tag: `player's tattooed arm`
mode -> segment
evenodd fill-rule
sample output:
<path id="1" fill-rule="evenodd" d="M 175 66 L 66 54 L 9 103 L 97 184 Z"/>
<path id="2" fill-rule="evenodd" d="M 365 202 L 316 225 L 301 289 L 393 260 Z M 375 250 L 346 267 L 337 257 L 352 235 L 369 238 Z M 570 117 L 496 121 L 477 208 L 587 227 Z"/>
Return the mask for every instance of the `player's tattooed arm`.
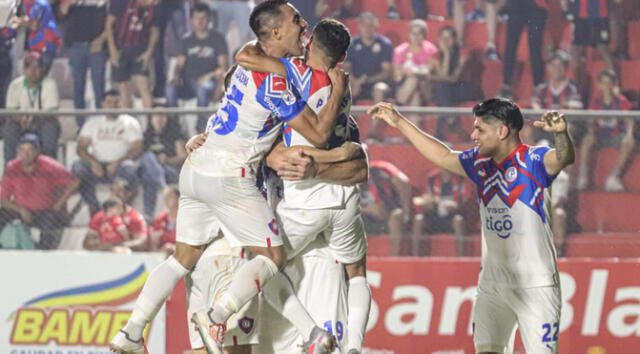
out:
<path id="1" fill-rule="evenodd" d="M 286 69 L 283 63 L 277 58 L 266 55 L 255 40 L 245 44 L 238 52 L 235 57 L 236 63 L 241 66 L 252 71 L 278 74 L 286 77 Z"/>
<path id="2" fill-rule="evenodd" d="M 555 148 L 544 155 L 544 160 L 545 168 L 548 174 L 554 175 L 558 174 L 561 170 L 575 161 L 575 148 L 568 132 L 568 124 L 564 115 L 554 111 L 543 114 L 541 121 L 535 121 L 533 125 L 546 131 L 554 134 L 554 142 Z"/>

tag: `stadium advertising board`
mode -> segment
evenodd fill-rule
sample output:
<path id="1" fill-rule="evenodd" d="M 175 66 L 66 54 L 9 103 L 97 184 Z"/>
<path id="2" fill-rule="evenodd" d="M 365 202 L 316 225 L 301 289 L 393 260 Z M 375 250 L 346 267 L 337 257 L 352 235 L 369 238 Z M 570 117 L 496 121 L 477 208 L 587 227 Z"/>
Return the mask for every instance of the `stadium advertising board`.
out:
<path id="1" fill-rule="evenodd" d="M 449 259 L 373 259 L 368 260 L 368 274 L 374 299 L 366 341 L 367 350 L 362 353 L 377 354 L 405 353 L 456 354 L 473 353 L 471 314 L 479 266 L 479 260 Z M 598 260 L 576 259 L 560 261 L 563 306 L 560 327 L 559 353 L 613 354 L 640 353 L 640 260 Z M 518 342 L 515 352 L 524 353 Z"/>
<path id="2" fill-rule="evenodd" d="M 135 301 L 151 269 L 164 260 L 161 254 L 135 253 L 131 255 L 122 255 L 104 252 L 74 252 L 0 251 L 0 282 L 3 288 L 0 306 L 0 353 L 15 354 L 109 354 L 109 341 L 128 320 Z M 155 354 L 165 354 L 165 313 L 163 308 L 146 334 L 149 351 Z"/>

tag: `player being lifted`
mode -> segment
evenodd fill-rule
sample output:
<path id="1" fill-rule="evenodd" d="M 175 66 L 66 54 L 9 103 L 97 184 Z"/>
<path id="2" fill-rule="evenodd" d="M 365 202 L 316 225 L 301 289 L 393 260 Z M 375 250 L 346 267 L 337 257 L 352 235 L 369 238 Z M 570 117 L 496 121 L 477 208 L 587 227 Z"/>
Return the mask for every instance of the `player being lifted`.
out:
<path id="1" fill-rule="evenodd" d="M 298 92 L 281 77 L 237 68 L 220 109 L 211 117 L 207 126 L 208 137 L 204 145 L 192 153 L 182 169 L 180 179 L 181 198 L 177 222 L 177 236 L 176 253 L 153 270 L 139 296 L 133 313 L 125 328 L 114 337 L 111 344 L 112 350 L 123 353 L 143 352 L 142 333 L 144 327 L 155 315 L 179 280 L 191 270 L 214 235 L 212 228 L 218 223 L 232 247 L 247 246 L 255 257 L 239 268 L 226 292 L 208 313 L 218 354 L 224 338 L 226 320 L 257 294 L 267 281 L 276 281 L 281 291 L 292 291 L 289 282 L 279 271 L 287 259 L 274 215 L 255 186 L 255 169 L 278 135 L 282 122 L 286 121 L 316 146 L 325 146 L 345 90 L 347 76 L 337 68 L 329 72 L 333 85 L 333 94 L 318 116 L 300 98 Z M 270 56 L 301 55 L 303 50 L 301 39 L 307 24 L 296 9 L 283 0 L 268 0 L 255 7 L 250 16 L 250 25 L 265 52 Z M 334 344 L 331 336 L 317 327 L 309 334 L 309 340 L 319 352 L 330 351 Z"/>
<path id="2" fill-rule="evenodd" d="M 284 180 L 284 200 L 278 205 L 277 212 L 283 232 L 291 247 L 287 253 L 289 260 L 298 254 L 320 234 L 326 233 L 325 237 L 335 259 L 344 264 L 349 282 L 348 303 L 349 315 L 347 323 L 347 349 L 351 354 L 360 352 L 365 333 L 371 300 L 371 295 L 365 276 L 367 244 L 359 206 L 359 189 L 352 185 L 340 185 L 316 179 L 289 181 Z M 331 87 L 327 72 L 345 58 L 350 41 L 350 37 L 346 28 L 341 22 L 325 18 L 314 27 L 304 58 L 277 59 L 266 55 L 256 43 L 249 43 L 235 56 L 238 64 L 253 70 L 261 70 L 284 75 L 297 88 L 309 106 L 318 112 L 330 98 Z M 277 146 L 267 159 L 269 165 L 275 168 L 277 157 L 280 153 L 294 155 L 298 152 L 311 155 L 317 160 L 325 157 L 316 155 L 306 148 L 313 146 L 295 127 L 284 124 L 283 142 Z M 349 133 L 357 134 L 357 126 L 352 122 L 347 111 L 343 111 L 337 120 L 327 148 L 335 148 L 350 140 Z M 335 303 L 335 299 L 316 299 L 316 303 L 306 304 L 308 309 L 325 308 Z M 297 329 L 305 329 L 293 319 Z M 320 315 L 315 321 L 327 322 Z"/>
<path id="3" fill-rule="evenodd" d="M 550 227 L 549 188 L 557 174 L 574 161 L 574 146 L 567 132 L 567 122 L 563 115 L 556 112 L 547 113 L 533 125 L 555 135 L 555 148 L 526 146 L 520 142 L 519 133 L 525 121 L 518 107 L 511 101 L 496 98 L 486 100 L 472 108 L 475 118 L 474 129 L 471 135 L 476 147 L 462 152 L 452 150 L 440 141 L 420 130 L 388 103 L 379 103 L 368 110 L 374 119 L 382 119 L 405 135 L 421 154 L 436 165 L 453 173 L 470 178 L 476 184 L 482 224 L 482 264 L 473 316 L 474 341 L 476 352 L 483 354 L 504 353 L 514 330 L 518 326 L 527 353 L 558 353 L 558 335 L 561 307 L 560 287 L 552 232 Z"/>

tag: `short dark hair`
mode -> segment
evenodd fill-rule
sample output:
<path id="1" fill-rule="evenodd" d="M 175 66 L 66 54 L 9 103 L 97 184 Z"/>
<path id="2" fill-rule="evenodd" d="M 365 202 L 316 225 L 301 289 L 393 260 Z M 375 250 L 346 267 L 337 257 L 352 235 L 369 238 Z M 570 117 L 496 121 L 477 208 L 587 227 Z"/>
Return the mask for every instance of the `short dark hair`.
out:
<path id="1" fill-rule="evenodd" d="M 502 98 L 490 98 L 474 106 L 473 111 L 474 116 L 482 118 L 484 120 L 489 120 L 493 119 L 498 121 L 507 126 L 510 130 L 519 131 L 521 130 L 524 124 L 524 118 L 518 106 L 510 100 Z"/>
<path id="2" fill-rule="evenodd" d="M 105 91 L 103 95 L 103 99 L 107 97 L 108 96 L 118 96 L 119 98 L 120 94 L 119 91 L 115 89 L 110 89 L 106 91 Z"/>
<path id="3" fill-rule="evenodd" d="M 333 19 L 323 19 L 313 28 L 313 39 L 315 43 L 320 45 L 321 48 L 328 58 L 330 62 L 331 67 L 335 66 L 346 54 L 348 48 L 351 41 L 351 37 L 349 31 L 345 25 L 338 21 Z"/>
<path id="4" fill-rule="evenodd" d="M 268 38 L 269 29 L 277 26 L 281 23 L 283 15 L 280 7 L 289 3 L 285 0 L 267 0 L 254 7 L 250 15 L 249 24 L 252 30 L 258 39 L 261 40 Z"/>
<path id="5" fill-rule="evenodd" d="M 197 12 L 201 13 L 205 13 L 208 17 L 211 17 L 212 13 L 211 8 L 207 5 L 203 3 L 199 2 L 198 2 L 193 5 L 193 6 L 190 12 L 190 17 L 194 17 L 192 16 Z"/>
<path id="6" fill-rule="evenodd" d="M 105 212 L 109 209 L 116 206 L 121 205 L 123 205 L 123 203 L 119 198 L 115 197 L 111 197 L 102 203 L 102 210 Z"/>
<path id="7" fill-rule="evenodd" d="M 607 77 L 615 83 L 618 83 L 618 76 L 614 70 L 610 69 L 605 69 L 601 71 L 600 71 L 598 76 L 598 80 L 602 80 L 603 77 Z"/>

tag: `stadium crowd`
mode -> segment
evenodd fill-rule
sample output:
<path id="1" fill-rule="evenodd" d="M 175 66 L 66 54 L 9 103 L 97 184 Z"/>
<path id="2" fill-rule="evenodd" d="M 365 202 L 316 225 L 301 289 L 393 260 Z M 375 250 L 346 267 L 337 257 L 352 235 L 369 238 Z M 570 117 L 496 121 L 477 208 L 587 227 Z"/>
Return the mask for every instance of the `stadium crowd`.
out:
<path id="1" fill-rule="evenodd" d="M 42 231 L 34 248 L 57 249 L 65 227 L 83 227 L 83 248 L 124 252 L 147 250 L 173 252 L 178 191 L 174 185 L 186 156 L 185 143 L 188 137 L 205 129 L 208 116 L 178 117 L 156 114 L 147 117 L 127 115 L 76 117 L 75 124 L 56 116 L 56 110 L 63 107 L 88 108 L 176 107 L 191 104 L 206 108 L 222 98 L 224 74 L 233 63 L 236 50 L 252 36 L 247 22 L 253 0 L 23 0 L 14 8 L 1 9 L 0 28 L 0 106 L 16 113 L 3 119 L 4 173 L 1 186 L 0 242 L 5 248 L 20 225 L 14 219 Z M 445 6 L 434 0 L 313 0 L 291 0 L 312 25 L 328 15 L 344 21 L 354 35 L 344 66 L 350 72 L 353 104 L 367 106 L 384 100 L 410 106 L 468 107 L 471 103 L 496 94 L 516 100 L 521 107 L 561 110 L 570 109 L 630 110 L 637 106 L 640 87 L 624 87 L 622 78 L 632 67 L 620 65 L 630 58 L 628 22 L 640 19 L 640 5 L 634 0 L 447 0 Z M 397 161 L 372 155 L 370 181 L 363 186 L 362 210 L 369 235 L 389 234 L 392 255 L 430 255 L 429 235 L 443 233 L 455 235 L 457 256 L 471 255 L 468 239 L 479 232 L 472 186 L 460 178 L 434 168 L 416 178 Z M 626 191 L 623 178 L 632 163 L 640 133 L 637 121 L 618 119 L 597 119 L 572 123 L 580 155 L 575 169 L 560 176 L 553 188 L 554 231 L 559 254 L 563 254 L 567 235 L 581 230 L 576 218 L 576 193 L 585 190 Z M 468 117 L 424 117 L 415 115 L 409 117 L 444 141 L 462 147 L 470 146 Z M 358 116 L 362 138 L 372 149 L 382 144 L 406 144 L 401 138 L 388 133 L 384 126 Z M 594 183 L 595 150 L 610 147 L 619 149 L 616 162 L 602 186 Z M 550 138 L 528 127 L 523 130 L 523 140 L 530 144 L 549 144 Z M 526 30 L 529 60 L 523 70 L 520 40 Z M 21 108 L 50 111 L 50 116 L 32 117 L 19 114 Z M 75 153 L 61 154 L 60 143 L 76 139 Z M 486 33 L 475 33 L 479 22 L 486 24 Z M 97 190 L 97 184 L 109 184 L 109 192 Z M 77 191 L 81 197 L 70 202 Z"/>

